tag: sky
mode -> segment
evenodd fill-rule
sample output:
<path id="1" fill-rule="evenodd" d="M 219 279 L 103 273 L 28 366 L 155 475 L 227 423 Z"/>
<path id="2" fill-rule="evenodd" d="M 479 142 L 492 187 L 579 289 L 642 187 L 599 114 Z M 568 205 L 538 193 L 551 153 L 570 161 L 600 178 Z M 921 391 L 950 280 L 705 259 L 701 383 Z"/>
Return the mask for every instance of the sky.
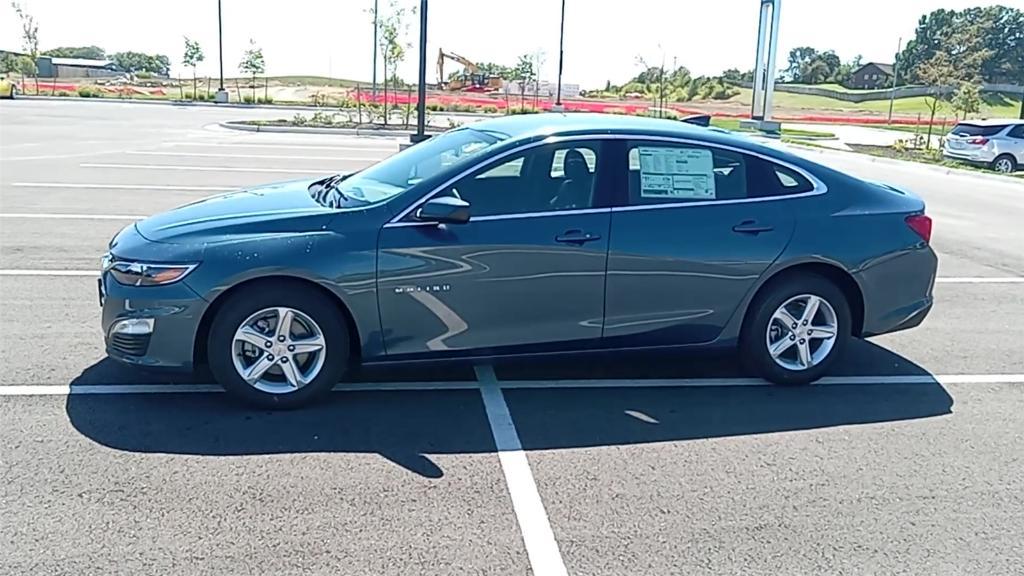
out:
<path id="1" fill-rule="evenodd" d="M 619 85 L 640 71 L 638 56 L 651 64 L 684 65 L 695 75 L 716 75 L 726 68 L 753 69 L 759 10 L 757 0 L 566 0 L 564 81 L 587 88 L 602 87 L 608 79 Z M 367 11 L 374 0 L 222 0 L 225 76 L 234 76 L 250 38 L 263 49 L 269 75 L 323 75 L 369 81 L 372 73 L 373 26 Z M 217 76 L 217 0 L 20 0 L 23 8 L 37 19 L 41 50 L 59 46 L 98 45 L 110 53 L 127 50 L 167 54 L 173 63 L 172 75 L 192 76 L 180 63 L 185 35 L 199 41 L 207 56 L 198 74 Z M 541 79 L 555 80 L 557 73 L 561 0 L 430 0 L 428 15 L 428 83 L 436 80 L 435 64 L 438 47 L 474 60 L 512 65 L 522 53 L 542 54 Z M 953 9 L 998 4 L 1024 9 L 1024 0 L 857 0 L 781 0 L 778 68 L 784 68 L 788 50 L 801 45 L 834 50 L 844 61 L 861 54 L 865 61 L 892 62 L 899 41 L 912 38 L 919 16 L 938 8 Z M 20 49 L 20 27 L 8 2 L 0 6 L 0 49 Z M 416 76 L 419 16 L 408 18 L 409 58 L 399 67 L 399 76 L 412 81 Z M 419 6 L 419 0 L 398 0 L 402 6 Z M 389 0 L 380 0 L 383 13 Z"/>

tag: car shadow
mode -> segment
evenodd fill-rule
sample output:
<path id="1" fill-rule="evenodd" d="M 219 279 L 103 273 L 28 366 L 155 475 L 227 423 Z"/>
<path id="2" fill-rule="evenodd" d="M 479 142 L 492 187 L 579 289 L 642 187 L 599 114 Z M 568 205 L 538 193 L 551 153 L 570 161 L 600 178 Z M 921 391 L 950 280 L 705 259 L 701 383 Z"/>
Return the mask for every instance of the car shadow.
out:
<path id="1" fill-rule="evenodd" d="M 326 402 L 297 411 L 275 412 L 240 407 L 220 394 L 69 394 L 65 410 L 75 430 L 101 445 L 128 452 L 215 456 L 257 455 L 291 453 L 375 453 L 421 477 L 440 478 L 444 473 L 432 455 L 488 453 L 496 450 L 480 394 L 475 390 L 350 391 L 332 394 Z M 913 384 L 874 383 L 801 387 L 747 386 L 699 387 L 644 387 L 644 378 L 685 377 L 686 373 L 649 362 L 614 367 L 611 377 L 631 380 L 630 385 L 611 388 L 515 388 L 504 392 L 524 450 L 548 450 L 692 440 L 921 419 L 949 414 L 954 400 L 937 381 L 918 380 Z M 927 370 L 886 349 L 866 342 L 858 344 L 846 361 L 867 368 L 882 365 L 896 368 L 892 375 L 928 375 Z M 520 375 L 548 373 L 548 380 L 578 377 L 580 363 L 511 363 Z M 84 371 L 81 380 L 91 381 L 99 371 L 111 370 L 102 362 Z M 593 365 L 581 373 L 594 373 Z"/>

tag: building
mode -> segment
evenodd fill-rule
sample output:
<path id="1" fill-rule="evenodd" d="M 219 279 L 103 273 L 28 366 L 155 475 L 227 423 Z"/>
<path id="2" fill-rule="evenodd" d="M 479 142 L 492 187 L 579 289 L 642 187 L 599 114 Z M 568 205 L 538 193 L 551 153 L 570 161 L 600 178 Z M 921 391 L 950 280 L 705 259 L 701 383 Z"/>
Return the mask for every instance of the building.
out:
<path id="1" fill-rule="evenodd" d="M 115 77 L 124 74 L 111 60 L 98 60 L 79 58 L 64 58 L 44 56 L 39 56 L 36 61 L 39 76 L 46 78 L 92 78 Z"/>
<path id="2" fill-rule="evenodd" d="M 892 64 L 870 62 L 863 65 L 852 73 L 852 77 L 849 83 L 849 88 L 860 89 L 878 89 L 891 87 L 894 72 Z"/>

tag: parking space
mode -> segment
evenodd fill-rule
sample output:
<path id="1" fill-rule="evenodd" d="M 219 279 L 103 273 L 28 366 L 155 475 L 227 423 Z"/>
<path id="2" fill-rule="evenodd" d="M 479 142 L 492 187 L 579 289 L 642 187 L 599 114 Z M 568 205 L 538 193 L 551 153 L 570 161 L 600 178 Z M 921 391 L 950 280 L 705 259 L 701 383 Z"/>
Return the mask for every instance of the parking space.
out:
<path id="1" fill-rule="evenodd" d="M 467 364 L 369 368 L 349 375 L 323 407 L 285 413 L 248 410 L 227 403 L 204 376 L 133 370 L 104 359 L 94 273 L 111 236 L 136 218 L 244 186 L 360 168 L 397 150 L 399 139 L 231 132 L 214 126 L 219 120 L 281 113 L 100 103 L 19 101 L 0 107 L 0 366 L 0 573 L 427 573 L 546 574 L 1013 573 L 1023 561 L 1024 471 L 1024 352 L 1024 254 L 1020 221 L 1022 184 L 874 164 L 852 155 L 800 152 L 863 177 L 890 180 L 924 197 L 935 220 L 934 246 L 940 258 L 935 308 L 921 328 L 853 343 L 831 379 L 811 388 L 777 388 L 749 378 L 732 354 L 637 354 L 553 360 L 506 360 L 475 368 Z"/>

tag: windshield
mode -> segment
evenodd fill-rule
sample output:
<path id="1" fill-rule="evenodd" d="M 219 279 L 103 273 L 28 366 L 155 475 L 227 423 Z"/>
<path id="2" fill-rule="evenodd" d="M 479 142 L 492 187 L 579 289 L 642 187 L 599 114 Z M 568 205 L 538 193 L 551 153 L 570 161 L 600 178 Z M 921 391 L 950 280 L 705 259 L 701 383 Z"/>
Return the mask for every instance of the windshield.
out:
<path id="1" fill-rule="evenodd" d="M 507 138 L 505 134 L 464 128 L 445 133 L 422 142 L 365 169 L 340 180 L 324 181 L 310 188 L 310 192 L 317 201 L 326 206 L 335 208 L 349 206 L 370 204 L 385 201 L 407 190 L 419 182 L 437 174 L 448 167 L 478 154 Z M 325 184 L 330 190 L 321 189 Z"/>

